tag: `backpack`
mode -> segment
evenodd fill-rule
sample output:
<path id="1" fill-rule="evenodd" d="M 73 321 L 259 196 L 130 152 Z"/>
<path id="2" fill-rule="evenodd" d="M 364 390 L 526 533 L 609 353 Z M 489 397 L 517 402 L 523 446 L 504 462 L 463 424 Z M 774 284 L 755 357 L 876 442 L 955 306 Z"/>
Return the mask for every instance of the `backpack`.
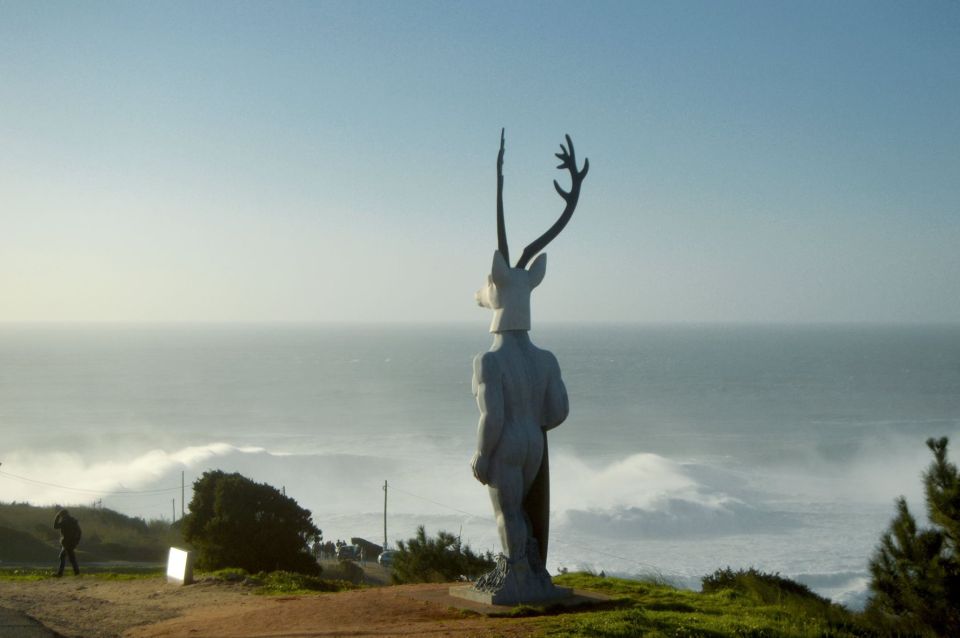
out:
<path id="1" fill-rule="evenodd" d="M 71 516 L 65 516 L 61 523 L 61 531 L 64 543 L 75 546 L 79 543 L 82 536 L 82 532 L 77 520 Z"/>

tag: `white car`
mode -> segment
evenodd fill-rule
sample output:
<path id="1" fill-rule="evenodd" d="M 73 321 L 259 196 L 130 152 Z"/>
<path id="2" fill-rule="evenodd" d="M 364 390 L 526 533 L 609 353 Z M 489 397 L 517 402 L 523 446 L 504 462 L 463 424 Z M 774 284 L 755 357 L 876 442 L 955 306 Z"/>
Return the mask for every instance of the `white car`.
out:
<path id="1" fill-rule="evenodd" d="M 384 567 L 390 567 L 392 563 L 395 552 L 394 550 L 384 550 L 379 556 L 377 560 L 380 565 Z"/>

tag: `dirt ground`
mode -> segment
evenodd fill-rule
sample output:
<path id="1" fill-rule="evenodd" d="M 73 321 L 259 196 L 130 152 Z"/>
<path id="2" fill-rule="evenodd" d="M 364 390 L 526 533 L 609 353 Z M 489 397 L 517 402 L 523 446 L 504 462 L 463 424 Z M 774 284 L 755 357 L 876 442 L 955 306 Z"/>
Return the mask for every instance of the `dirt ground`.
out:
<path id="1" fill-rule="evenodd" d="M 167 583 L 163 577 L 125 581 L 114 581 L 66 576 L 61 579 L 22 582 L 0 581 L 0 605 L 27 613 L 63 636 L 74 638 L 145 638 L 178 637 L 219 638 L 354 636 L 488 636 L 529 637 L 535 630 L 536 618 L 496 618 L 453 607 L 446 594 L 449 585 L 412 585 L 370 588 L 340 593 L 297 596 L 264 596 L 254 594 L 248 585 L 211 581 L 182 586 Z"/>

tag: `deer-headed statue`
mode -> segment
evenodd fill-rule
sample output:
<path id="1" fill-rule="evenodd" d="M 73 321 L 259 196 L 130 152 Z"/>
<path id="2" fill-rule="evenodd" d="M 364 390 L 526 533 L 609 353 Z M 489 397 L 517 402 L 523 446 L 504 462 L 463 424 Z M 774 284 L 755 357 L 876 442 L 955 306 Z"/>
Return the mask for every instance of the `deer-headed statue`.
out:
<path id="1" fill-rule="evenodd" d="M 497 605 L 550 599 L 569 593 L 554 587 L 546 570 L 549 523 L 549 474 L 546 431 L 560 425 L 569 414 L 568 398 L 554 354 L 536 347 L 530 340 L 530 292 L 544 279 L 547 254 L 539 254 L 567 225 L 576 207 L 582 183 L 590 166 L 586 159 L 582 170 L 578 169 L 570 136 L 561 147 L 559 169 L 568 169 L 572 182 L 570 190 L 565 192 L 555 180 L 553 185 L 567 204 L 559 219 L 539 238 L 525 248 L 515 267 L 510 266 L 503 211 L 503 179 L 504 135 L 502 131 L 498 158 L 497 223 L 498 247 L 486 285 L 475 294 L 479 304 L 495 311 L 490 329 L 495 338 L 490 350 L 474 359 L 473 388 L 480 412 L 477 450 L 471 462 L 474 477 L 489 488 L 503 550 L 496 568 L 476 581 L 475 590 Z"/>

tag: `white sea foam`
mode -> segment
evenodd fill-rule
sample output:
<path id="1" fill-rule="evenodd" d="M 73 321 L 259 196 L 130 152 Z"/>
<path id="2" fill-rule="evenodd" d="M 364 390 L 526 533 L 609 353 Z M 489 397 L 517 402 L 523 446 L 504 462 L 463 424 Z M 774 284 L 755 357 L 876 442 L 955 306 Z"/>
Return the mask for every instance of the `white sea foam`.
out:
<path id="1" fill-rule="evenodd" d="M 187 447 L 171 452 L 155 449 L 140 453 L 128 459 L 88 462 L 82 453 L 58 451 L 47 452 L 13 451 L 7 455 L 8 479 L 4 492 L 5 498 L 28 501 L 38 504 L 52 504 L 72 501 L 81 502 L 105 496 L 109 498 L 143 498 L 155 490 L 172 485 L 172 477 L 183 469 L 197 467 L 213 459 L 235 455 L 266 454 L 265 449 L 252 446 L 237 446 L 221 442 Z"/>
<path id="2" fill-rule="evenodd" d="M 805 501 L 784 509 L 784 494 L 775 495 L 779 509 L 770 508 L 737 472 L 690 462 L 679 462 L 654 454 L 636 454 L 604 464 L 592 463 L 562 451 L 552 459 L 554 508 L 549 567 L 587 568 L 628 575 L 657 573 L 689 587 L 698 587 L 699 577 L 721 566 L 752 567 L 789 574 L 808 574 L 842 563 L 855 568 L 844 582 L 810 579 L 810 586 L 824 594 L 854 603 L 862 597 L 865 560 L 886 513 L 872 517 L 848 510 L 812 512 Z M 417 526 L 424 524 L 432 534 L 441 529 L 459 534 L 478 551 L 498 551 L 499 542 L 485 489 L 473 480 L 466 465 L 440 458 L 436 449 L 420 462 L 369 455 L 275 453 L 260 447 L 217 442 L 170 451 L 151 450 L 123 462 L 84 464 L 77 454 L 57 453 L 31 457 L 20 453 L 10 456 L 12 463 L 35 475 L 46 466 L 45 482 L 93 490 L 140 492 L 103 497 L 106 505 L 140 516 L 165 515 L 171 498 L 179 497 L 177 486 L 181 470 L 193 479 L 209 468 L 236 471 L 259 481 L 282 487 L 302 505 L 310 509 L 328 538 L 365 537 L 380 541 L 383 523 L 381 477 L 390 477 L 391 486 L 388 516 L 390 544 L 413 535 Z M 54 503 L 64 501 L 64 492 L 53 487 L 19 484 L 22 493 L 13 493 L 14 500 Z M 851 546 L 836 548 L 835 526 L 851 528 L 851 513 L 868 527 Z M 96 498 L 95 494 L 72 492 L 78 502 Z M 144 503 L 152 503 L 153 512 L 143 512 Z M 791 547 L 791 560 L 783 560 Z M 820 534 L 821 543 L 810 543 Z M 843 554 L 856 554 L 853 561 Z"/>
<path id="3" fill-rule="evenodd" d="M 554 510 L 549 567 L 587 568 L 628 575 L 657 573 L 685 586 L 698 587 L 699 577 L 723 566 L 753 567 L 800 578 L 818 592 L 856 607 L 865 596 L 866 560 L 889 514 L 886 507 L 851 502 L 846 495 L 842 503 L 812 504 L 807 493 L 796 499 L 789 492 L 757 491 L 751 484 L 760 482 L 772 488 L 790 484 L 790 475 L 767 474 L 747 481 L 741 472 L 687 460 L 682 462 L 653 454 L 637 454 L 605 463 L 592 462 L 560 450 L 552 459 Z M 193 480 L 208 468 L 234 472 L 283 488 L 312 513 L 328 538 L 366 537 L 379 542 L 383 532 L 383 479 L 391 481 L 388 521 L 390 544 L 413 535 L 417 526 L 423 523 L 431 534 L 441 529 L 460 534 L 476 551 L 500 550 L 486 490 L 470 477 L 465 459 L 445 457 L 439 448 L 421 447 L 421 457 L 360 454 L 297 454 L 254 446 L 215 442 L 168 451 L 153 449 L 120 461 L 85 463 L 79 453 L 12 453 L 6 465 L 51 485 L 6 480 L 4 498 L 49 504 L 103 499 L 105 505 L 146 518 L 167 515 L 171 498 L 178 499 L 180 471 Z M 863 477 L 866 467 L 851 467 L 850 475 Z M 847 566 L 847 572 L 831 572 L 837 566 Z M 68 492 L 54 485 L 73 486 Z M 838 574 L 831 579 L 817 574 Z"/>
<path id="4" fill-rule="evenodd" d="M 690 586 L 720 566 L 751 567 L 807 579 L 816 590 L 846 601 L 862 596 L 867 559 L 893 513 L 892 499 L 904 493 L 919 518 L 923 510 L 919 475 L 930 460 L 923 439 L 945 434 L 960 442 L 960 368 L 960 331 L 949 329 L 636 328 L 614 327 L 600 331 L 571 327 L 538 328 L 535 341 L 558 354 L 571 395 L 572 417 L 550 435 L 553 509 L 550 567 L 589 567 L 622 574 L 660 573 Z M 383 480 L 389 480 L 388 526 L 390 542 L 413 535 L 418 524 L 462 534 L 476 550 L 499 549 L 487 491 L 472 478 L 468 465 L 475 444 L 476 406 L 470 394 L 470 356 L 486 345 L 487 335 L 467 329 L 204 328 L 190 329 L 35 329 L 0 333 L 0 422 L 5 444 L 0 467 L 0 499 L 46 503 L 86 503 L 102 498 L 104 505 L 145 518 L 170 517 L 172 499 L 179 504 L 181 470 L 189 484 L 208 469 L 234 471 L 281 488 L 312 512 L 328 537 L 382 537 Z"/>

